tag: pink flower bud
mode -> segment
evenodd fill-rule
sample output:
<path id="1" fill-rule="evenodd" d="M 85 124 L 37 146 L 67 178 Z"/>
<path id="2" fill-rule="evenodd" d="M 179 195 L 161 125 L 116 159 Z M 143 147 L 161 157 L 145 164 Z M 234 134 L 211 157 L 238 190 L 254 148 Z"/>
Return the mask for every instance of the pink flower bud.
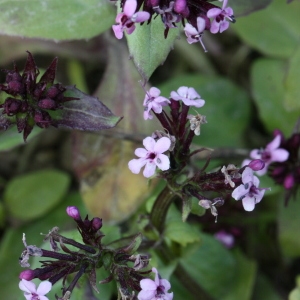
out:
<path id="1" fill-rule="evenodd" d="M 26 270 L 25 270 L 20 273 L 19 277 L 20 279 L 24 279 L 28 281 L 29 281 L 35 278 L 34 275 L 34 271 L 30 269 Z"/>
<path id="2" fill-rule="evenodd" d="M 102 226 L 102 219 L 97 217 L 95 218 L 93 218 L 92 221 L 92 227 L 95 231 L 99 230 Z"/>
<path id="3" fill-rule="evenodd" d="M 290 189 L 294 186 L 295 180 L 293 175 L 291 174 L 290 174 L 286 176 L 284 180 L 284 186 L 286 189 Z"/>
<path id="4" fill-rule="evenodd" d="M 263 169 L 265 167 L 265 163 L 262 160 L 258 159 L 254 159 L 256 160 L 252 160 L 249 164 L 248 166 L 254 171 L 258 171 Z"/>
<path id="5" fill-rule="evenodd" d="M 48 98 L 44 98 L 46 99 L 43 99 L 38 102 L 38 106 L 43 109 L 55 110 L 57 108 L 57 104 L 56 103 L 53 99 Z"/>
<path id="6" fill-rule="evenodd" d="M 67 214 L 72 218 L 75 220 L 80 221 L 81 219 L 80 213 L 77 207 L 75 206 L 68 206 L 66 210 Z"/>

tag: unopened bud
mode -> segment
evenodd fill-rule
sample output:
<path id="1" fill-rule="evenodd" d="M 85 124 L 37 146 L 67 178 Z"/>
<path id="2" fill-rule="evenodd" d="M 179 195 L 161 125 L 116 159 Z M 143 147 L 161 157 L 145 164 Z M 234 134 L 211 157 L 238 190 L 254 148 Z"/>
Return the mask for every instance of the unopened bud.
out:
<path id="1" fill-rule="evenodd" d="M 68 206 L 66 210 L 67 214 L 72 218 L 75 220 L 80 221 L 81 219 L 81 218 L 78 208 L 75 206 Z"/>
<path id="2" fill-rule="evenodd" d="M 257 171 L 262 170 L 265 166 L 265 162 L 259 159 L 254 159 L 256 160 L 252 160 L 248 165 L 248 167 L 250 167 L 253 171 Z"/>
<path id="3" fill-rule="evenodd" d="M 43 109 L 55 110 L 57 107 L 57 105 L 55 101 L 49 98 L 44 98 L 46 99 L 43 99 L 38 102 L 38 106 Z"/>
<path id="4" fill-rule="evenodd" d="M 97 217 L 95 218 L 93 218 L 92 221 L 92 227 L 95 231 L 99 230 L 102 226 L 102 219 Z"/>
<path id="5" fill-rule="evenodd" d="M 28 281 L 29 281 L 35 278 L 35 275 L 33 270 L 29 269 L 27 270 L 25 270 L 20 273 L 19 277 L 20 279 L 24 279 Z"/>
<path id="6" fill-rule="evenodd" d="M 284 185 L 285 189 L 290 189 L 294 186 L 295 180 L 293 175 L 291 174 L 290 174 L 286 176 L 284 180 Z"/>

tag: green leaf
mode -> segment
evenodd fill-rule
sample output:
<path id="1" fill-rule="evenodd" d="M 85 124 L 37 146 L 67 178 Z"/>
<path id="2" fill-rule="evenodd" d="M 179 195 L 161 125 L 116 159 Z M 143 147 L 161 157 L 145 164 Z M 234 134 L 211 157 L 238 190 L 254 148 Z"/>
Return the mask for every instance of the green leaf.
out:
<path id="1" fill-rule="evenodd" d="M 123 118 L 115 116 L 98 98 L 96 98 L 88 95 L 75 88 L 74 86 L 67 86 L 64 95 L 66 97 L 72 97 L 79 98 L 79 100 L 74 100 L 65 102 L 62 109 L 51 113 L 51 117 L 53 118 L 52 125 L 63 128 L 83 130 L 84 131 L 98 131 L 114 127 Z"/>
<path id="2" fill-rule="evenodd" d="M 253 93 L 254 99 L 258 108 L 260 117 L 268 131 L 271 132 L 276 128 L 282 130 L 284 134 L 289 135 L 292 131 L 298 118 L 300 113 L 300 109 L 288 112 L 285 107 L 284 102 L 286 91 L 284 84 L 285 74 L 287 67 L 287 63 L 281 60 L 269 59 L 261 59 L 254 62 L 251 72 L 251 76 L 253 88 Z M 296 97 L 295 101 L 297 101 Z"/>
<path id="3" fill-rule="evenodd" d="M 23 221 L 27 221 L 35 219 L 44 215 L 56 206 L 60 202 L 67 191 L 70 181 L 69 176 L 65 173 L 54 170 L 42 170 L 44 171 L 39 171 L 29 174 L 16 177 L 8 183 L 4 193 L 4 200 L 9 214 L 14 218 Z"/>
<path id="4" fill-rule="evenodd" d="M 250 1 L 246 0 L 231 0 L 229 1 L 229 5 L 234 11 L 234 16 L 236 17 L 244 15 L 247 15 L 258 10 L 260 10 L 268 6 L 273 0 L 254 0 Z M 234 26 L 238 26 L 238 23 L 237 25 Z"/>
<path id="5" fill-rule="evenodd" d="M 282 0 L 274 0 L 266 9 L 256 12 L 244 18 L 238 18 L 236 26 L 232 26 L 241 38 L 252 47 L 260 51 L 265 54 L 281 58 L 287 58 L 291 56 L 299 45 L 299 25 L 300 3 L 299 1 L 295 1 L 289 4 Z"/>
<path id="6" fill-rule="evenodd" d="M 261 274 L 258 274 L 256 282 L 254 288 L 252 299 L 256 299 L 273 300 L 283 300 L 283 297 L 280 296 L 274 288 L 274 287 L 268 279 L 267 277 Z"/>
<path id="7" fill-rule="evenodd" d="M 6 151 L 11 149 L 19 145 L 24 145 L 23 135 L 17 131 L 16 125 L 4 131 L 0 132 L 0 151 Z M 31 133 L 26 140 L 28 142 L 42 131 L 42 129 L 41 128 L 35 127 L 32 131 Z"/>
<path id="8" fill-rule="evenodd" d="M 237 274 L 236 269 L 236 262 L 232 254 L 228 250 L 223 247 L 221 243 L 211 236 L 207 234 L 199 233 L 202 242 L 197 246 L 193 245 L 183 248 L 183 257 L 179 260 L 182 266 L 201 287 L 216 299 L 221 299 L 231 290 L 235 283 Z"/>
<path id="9" fill-rule="evenodd" d="M 19 36 L 23 37 L 36 38 L 59 40 L 84 39 L 91 38 L 105 31 L 113 24 L 115 15 L 114 9 L 108 1 L 102 0 L 45 0 L 41 1 L 37 0 L 17 0 L 13 1 L 7 0 L 0 0 L 0 9 L 1 13 L 0 24 L 0 33 L 4 35 Z"/>
<path id="10" fill-rule="evenodd" d="M 230 147 L 243 145 L 244 133 L 247 126 L 250 115 L 250 101 L 244 91 L 228 80 L 220 77 L 214 77 L 204 76 L 200 74 L 191 75 L 187 75 L 178 76 L 159 86 L 162 92 L 162 96 L 169 97 L 171 91 L 175 91 L 181 86 L 194 87 L 204 100 L 206 101 L 204 106 L 198 109 L 192 108 L 188 113 L 195 115 L 197 111 L 198 114 L 205 115 L 208 123 L 202 125 L 200 136 L 194 138 L 194 143 L 209 147 Z"/>
<path id="11" fill-rule="evenodd" d="M 293 289 L 289 295 L 289 296 L 288 300 L 300 300 L 300 276 L 297 276 L 296 280 L 297 286 L 296 285 L 295 289 Z"/>
<path id="12" fill-rule="evenodd" d="M 300 212 L 300 201 L 289 201 L 288 206 L 284 206 L 283 201 L 278 202 L 279 208 L 278 217 L 279 237 L 279 241 L 283 252 L 286 256 L 293 257 L 298 257 L 300 254 L 300 241 L 299 237 L 296 233 L 299 231 L 300 225 L 299 210 Z M 277 198 L 283 198 L 283 196 Z"/>
<path id="13" fill-rule="evenodd" d="M 189 243 L 199 242 L 200 238 L 198 228 L 195 227 L 188 223 L 182 221 L 181 216 L 181 215 L 177 209 L 173 206 L 170 207 L 168 214 L 165 228 L 164 235 L 167 239 L 168 238 L 173 241 L 178 243 L 184 247 Z"/>
<path id="14" fill-rule="evenodd" d="M 289 59 L 289 67 L 287 71 L 287 75 L 284 84 L 286 91 L 285 97 L 284 100 L 284 104 L 287 110 L 289 111 L 293 111 L 295 110 L 300 111 L 300 103 L 299 99 L 300 91 L 300 84 L 299 86 L 300 78 L 300 67 L 299 69 L 300 61 L 300 47 L 298 47 L 298 48 Z"/>
<path id="15" fill-rule="evenodd" d="M 149 24 L 138 25 L 132 35 L 126 35 L 130 54 L 133 59 L 135 65 L 146 83 L 156 68 L 164 62 L 168 54 L 173 47 L 174 41 L 179 35 L 180 24 L 178 28 L 171 28 L 166 39 L 164 37 L 164 31 L 165 29 L 160 17 L 152 18 L 151 23 Z"/>
<path id="16" fill-rule="evenodd" d="M 192 199 L 183 199 L 182 216 L 182 220 L 184 223 L 187 219 L 192 209 Z"/>

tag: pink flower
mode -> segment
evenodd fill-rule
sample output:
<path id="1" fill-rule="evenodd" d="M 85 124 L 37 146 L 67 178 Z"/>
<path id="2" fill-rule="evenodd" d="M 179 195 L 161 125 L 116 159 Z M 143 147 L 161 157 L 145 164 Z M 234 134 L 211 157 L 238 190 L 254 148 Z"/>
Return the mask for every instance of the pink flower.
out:
<path id="1" fill-rule="evenodd" d="M 136 12 L 137 2 L 136 0 L 126 0 L 126 1 L 123 8 L 123 12 L 117 15 L 115 20 L 118 25 L 113 25 L 112 28 L 114 32 L 117 39 L 121 39 L 123 36 L 124 29 L 127 33 L 127 34 L 131 34 L 135 29 L 135 27 L 134 23 L 140 23 L 145 21 L 149 19 L 151 15 L 147 12 L 141 11 L 143 12 Z"/>
<path id="2" fill-rule="evenodd" d="M 172 91 L 171 94 L 171 98 L 176 101 L 182 100 L 185 105 L 189 106 L 202 107 L 205 103 L 205 102 L 195 90 L 194 88 L 190 87 L 190 88 L 183 86 L 176 91 L 178 92 Z"/>
<path id="3" fill-rule="evenodd" d="M 222 243 L 225 247 L 229 249 L 233 247 L 234 245 L 235 239 L 233 235 L 223 230 L 221 230 L 214 234 L 215 239 L 216 239 Z"/>
<path id="4" fill-rule="evenodd" d="M 258 159 L 262 160 L 265 164 L 265 167 L 261 170 L 256 172 L 259 176 L 264 175 L 267 171 L 268 166 L 273 162 L 283 162 L 287 160 L 289 156 L 289 152 L 285 149 L 279 148 L 281 141 L 281 137 L 282 136 L 278 135 L 273 139 L 273 141 L 268 144 L 264 150 L 262 149 L 255 149 L 251 151 L 250 156 L 253 159 Z"/>
<path id="5" fill-rule="evenodd" d="M 156 273 L 155 274 L 155 278 L 154 281 L 150 279 L 143 279 L 140 281 L 140 285 L 142 289 L 139 293 L 138 296 L 138 300 L 172 300 L 173 298 L 173 293 L 167 293 L 167 292 L 171 287 L 171 286 L 168 280 L 164 279 L 160 279 L 158 272 L 156 268 L 152 268 L 152 272 Z"/>
<path id="6" fill-rule="evenodd" d="M 145 120 L 150 119 L 154 118 L 153 117 L 151 113 L 151 109 L 156 113 L 158 114 L 162 112 L 162 107 L 168 105 L 170 102 L 167 98 L 160 96 L 160 90 L 155 87 L 152 87 L 146 94 L 143 104 L 145 108 L 144 113 L 144 118 Z"/>
<path id="7" fill-rule="evenodd" d="M 209 10 L 208 9 L 207 16 L 209 18 L 213 18 L 212 22 L 211 23 L 210 32 L 214 34 L 219 32 L 221 33 L 226 30 L 227 30 L 229 26 L 229 22 L 226 19 L 226 18 L 230 20 L 230 21 L 234 23 L 235 21 L 233 14 L 233 11 L 231 7 L 226 8 L 228 0 L 224 0 L 222 7 L 222 9 L 218 8 L 213 8 Z"/>
<path id="8" fill-rule="evenodd" d="M 163 171 L 170 169 L 170 162 L 168 156 L 161 154 L 166 151 L 170 149 L 171 142 L 169 138 L 165 137 L 160 138 L 157 142 L 151 137 L 148 137 L 143 140 L 143 144 L 145 148 L 137 148 L 134 154 L 141 158 L 129 161 L 128 165 L 129 169 L 135 174 L 138 174 L 143 166 L 146 166 L 142 174 L 147 178 L 148 178 L 154 175 L 156 167 Z"/>
<path id="9" fill-rule="evenodd" d="M 250 167 L 246 167 L 242 174 L 242 180 L 243 184 L 239 185 L 232 193 L 232 197 L 236 200 L 242 200 L 243 206 L 246 211 L 252 211 L 257 203 L 259 203 L 263 197 L 264 193 L 267 188 L 258 188 L 260 180 L 257 177 L 253 175 L 253 171 Z"/>
<path id="10" fill-rule="evenodd" d="M 197 20 L 197 29 L 190 24 L 188 22 L 185 26 L 184 30 L 187 37 L 187 42 L 190 44 L 198 42 L 201 44 L 205 52 L 207 52 L 207 51 L 202 41 L 202 37 L 206 24 L 205 19 L 198 17 Z"/>
<path id="11" fill-rule="evenodd" d="M 47 281 L 44 281 L 40 283 L 37 289 L 36 288 L 35 284 L 33 282 L 22 279 L 19 284 L 19 288 L 23 291 L 24 291 L 24 295 L 26 299 L 27 300 L 49 300 L 48 298 L 44 296 L 46 294 L 51 290 L 52 286 L 51 282 Z"/>

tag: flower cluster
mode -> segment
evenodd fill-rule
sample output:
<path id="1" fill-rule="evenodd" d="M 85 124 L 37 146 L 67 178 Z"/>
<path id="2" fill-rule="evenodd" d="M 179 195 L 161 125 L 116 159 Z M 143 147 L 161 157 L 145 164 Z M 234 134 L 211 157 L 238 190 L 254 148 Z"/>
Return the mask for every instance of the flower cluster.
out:
<path id="1" fill-rule="evenodd" d="M 24 293 L 27 300 L 34 300 L 38 299 L 49 300 L 44 295 L 49 292 L 52 286 L 62 278 L 63 285 L 62 289 L 63 297 L 58 299 L 70 299 L 71 294 L 81 276 L 87 275 L 91 286 L 97 292 L 96 268 L 104 267 L 110 273 L 109 277 L 99 283 L 107 283 L 113 280 L 116 281 L 119 293 L 123 300 L 146 288 L 153 289 L 147 284 L 140 284 L 142 280 L 146 280 L 145 276 L 151 272 L 151 270 L 143 270 L 148 266 L 149 260 L 148 256 L 135 253 L 142 241 L 141 234 L 112 243 L 107 247 L 101 242 L 104 235 L 101 233 L 102 221 L 99 217 L 89 220 L 87 216 L 83 221 L 76 206 L 71 206 L 66 209 L 68 215 L 77 223 L 77 227 L 82 238 L 83 244 L 59 234 L 56 226 L 46 236 L 45 240 L 49 240 L 52 251 L 47 250 L 31 245 L 27 245 L 24 234 L 23 241 L 25 248 L 20 259 L 20 266 L 30 268 L 28 261 L 31 256 L 45 257 L 52 259 L 42 261 L 42 267 L 35 269 L 28 269 L 20 273 L 20 288 Z M 167 292 L 164 280 L 159 282 L 155 295 L 164 295 L 163 286 Z M 37 289 L 31 279 L 37 278 L 43 281 Z M 67 287 L 66 280 L 69 274 L 74 274 L 71 282 Z M 70 245 L 78 249 L 78 251 L 70 250 L 66 245 Z M 61 254 L 60 249 L 65 252 Z"/>
<path id="2" fill-rule="evenodd" d="M 204 172 L 209 162 L 209 158 L 204 169 L 190 172 L 191 176 L 187 176 L 185 168 L 189 163 L 191 156 L 207 149 L 203 148 L 190 152 L 190 146 L 195 135 L 200 135 L 200 125 L 207 123 L 206 117 L 197 113 L 195 116 L 188 113 L 191 106 L 200 108 L 206 103 L 192 87 L 181 86 L 177 91 L 171 91 L 169 98 L 162 96 L 160 90 L 153 87 L 147 92 L 143 103 L 144 107 L 144 120 L 152 119 L 154 114 L 160 122 L 165 132 L 157 131 L 151 137 L 147 137 L 143 142 L 145 149 L 141 148 L 136 149 L 135 154 L 140 158 L 131 160 L 128 165 L 130 170 L 137 175 L 145 165 L 143 175 L 148 178 L 154 175 L 156 167 L 161 170 L 158 175 L 167 180 L 170 189 L 176 191 L 176 194 L 181 196 L 184 202 L 186 198 L 192 196 L 199 199 L 199 205 L 206 209 L 210 210 L 213 216 L 217 219 L 218 213 L 217 208 L 223 205 L 226 199 L 232 197 L 236 200 L 242 200 L 245 211 L 252 211 L 256 204 L 260 202 L 265 192 L 266 188 L 259 188 L 259 181 L 257 177 L 253 175 L 253 171 L 259 171 L 263 169 L 268 162 L 262 155 L 248 162 L 245 166 L 240 169 L 231 164 L 227 166 L 223 166 L 220 170 L 209 173 Z M 176 179 L 183 175 L 187 180 L 182 182 L 179 186 Z M 170 109 L 169 114 L 164 109 L 167 105 Z M 168 156 L 162 153 L 168 151 Z M 267 148 L 273 148 L 279 145 Z"/>
<path id="3" fill-rule="evenodd" d="M 5 84 L 0 84 L 0 90 L 11 96 L 4 99 L 4 102 L 0 103 L 0 108 L 2 108 L 2 114 L 7 116 L 4 121 L 0 122 L 2 127 L 6 129 L 12 124 L 16 123 L 18 131 L 23 133 L 24 142 L 32 130 L 35 124 L 42 128 L 46 128 L 53 124 L 52 119 L 48 111 L 61 109 L 64 102 L 78 99 L 71 97 L 66 97 L 63 95 L 66 89 L 59 83 L 54 84 L 57 62 L 57 58 L 55 58 L 37 83 L 37 78 L 40 74 L 33 57 L 29 51 L 24 70 L 22 76 L 19 72 L 15 64 L 13 70 L 4 70 L 7 74 Z"/>
<path id="4" fill-rule="evenodd" d="M 193 0 L 152 0 L 148 1 L 140 0 L 121 0 L 120 4 L 123 11 L 117 15 L 116 20 L 117 25 L 113 25 L 113 29 L 116 37 L 120 40 L 123 36 L 123 32 L 125 31 L 130 35 L 135 29 L 135 23 L 142 23 L 146 21 L 150 23 L 152 19 L 159 15 L 160 16 L 165 28 L 164 36 L 167 37 L 170 28 L 177 27 L 176 24 L 181 23 L 186 26 L 184 28 L 188 43 L 200 42 L 206 52 L 206 48 L 202 42 L 202 36 L 205 30 L 209 30 L 213 34 L 225 31 L 229 26 L 229 22 L 235 22 L 232 8 L 227 7 L 228 0 L 224 0 L 221 8 L 207 1 L 203 0 L 196 2 Z M 143 11 L 137 11 L 142 7 L 143 7 Z"/>

